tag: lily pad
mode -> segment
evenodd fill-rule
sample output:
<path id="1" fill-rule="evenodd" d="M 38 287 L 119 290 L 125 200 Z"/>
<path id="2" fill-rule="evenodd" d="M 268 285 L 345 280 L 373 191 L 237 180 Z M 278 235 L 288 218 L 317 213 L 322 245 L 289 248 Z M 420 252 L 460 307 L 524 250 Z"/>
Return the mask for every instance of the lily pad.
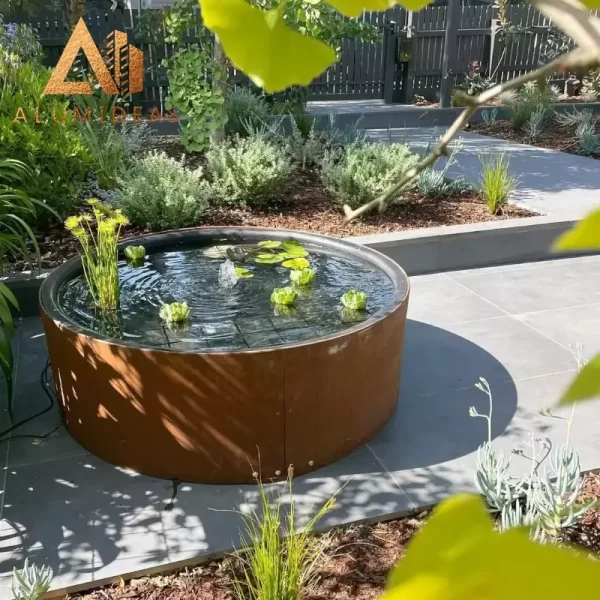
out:
<path id="1" fill-rule="evenodd" d="M 257 246 L 262 248 L 271 249 L 279 248 L 281 246 L 281 242 L 272 240 L 266 240 L 258 243 Z"/>
<path id="2" fill-rule="evenodd" d="M 286 241 L 281 243 L 281 248 L 291 257 L 304 257 L 308 256 L 308 252 L 304 248 L 302 245 L 297 242 L 293 241 Z"/>
<path id="3" fill-rule="evenodd" d="M 295 258 L 282 262 L 282 266 L 287 268 L 296 269 L 308 268 L 310 265 L 309 261 L 305 258 L 299 257 L 301 258 Z"/>
<path id="4" fill-rule="evenodd" d="M 239 278 L 253 278 L 254 274 L 248 269 L 243 267 L 236 267 L 235 269 L 236 273 Z"/>
<path id="5" fill-rule="evenodd" d="M 263 254 L 258 254 L 255 260 L 257 263 L 264 264 L 276 264 L 281 262 L 287 258 L 283 253 L 273 254 L 269 254 L 265 253 Z"/>

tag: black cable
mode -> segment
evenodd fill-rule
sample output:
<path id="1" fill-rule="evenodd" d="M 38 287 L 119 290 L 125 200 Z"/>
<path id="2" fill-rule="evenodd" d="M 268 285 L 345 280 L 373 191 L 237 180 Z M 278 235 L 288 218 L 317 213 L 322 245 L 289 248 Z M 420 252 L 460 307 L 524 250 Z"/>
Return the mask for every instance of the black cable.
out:
<path id="1" fill-rule="evenodd" d="M 49 380 L 50 362 L 48 358 L 46 365 L 41 374 L 40 383 L 44 392 L 49 400 L 49 405 L 41 411 L 14 424 L 0 433 L 0 444 L 11 439 L 21 439 L 25 438 L 34 439 L 45 439 L 57 431 L 63 423 L 59 422 L 57 426 L 47 433 L 38 435 L 30 434 L 21 434 L 8 437 L 3 437 L 48 412 L 54 407 L 55 397 Z"/>

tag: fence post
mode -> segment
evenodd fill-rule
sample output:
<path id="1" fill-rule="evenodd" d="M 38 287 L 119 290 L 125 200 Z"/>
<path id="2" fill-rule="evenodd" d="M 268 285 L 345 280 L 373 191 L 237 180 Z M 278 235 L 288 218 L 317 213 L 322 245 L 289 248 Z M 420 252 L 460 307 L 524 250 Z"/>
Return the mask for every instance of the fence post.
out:
<path id="1" fill-rule="evenodd" d="M 455 77 L 454 69 L 457 59 L 457 42 L 461 16 L 461 0 L 448 0 L 448 4 L 446 12 L 446 17 L 444 47 L 444 53 L 442 59 L 442 73 L 440 97 L 440 106 L 444 108 L 451 106 L 451 95 Z"/>
<path id="2" fill-rule="evenodd" d="M 393 103 L 394 92 L 396 71 L 396 65 L 397 53 L 396 49 L 397 39 L 394 20 L 385 24 L 384 43 L 384 103 L 389 104 Z"/>

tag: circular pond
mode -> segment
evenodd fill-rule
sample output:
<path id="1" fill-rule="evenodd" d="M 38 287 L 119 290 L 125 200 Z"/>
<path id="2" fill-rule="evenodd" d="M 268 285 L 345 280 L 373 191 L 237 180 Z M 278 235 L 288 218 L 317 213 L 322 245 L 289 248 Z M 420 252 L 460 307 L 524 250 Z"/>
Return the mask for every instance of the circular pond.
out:
<path id="1" fill-rule="evenodd" d="M 106 460 L 154 476 L 198 482 L 251 482 L 254 470 L 266 478 L 280 477 L 292 463 L 297 474 L 313 470 L 344 456 L 369 439 L 383 426 L 396 407 L 408 294 L 408 278 L 396 263 L 373 250 L 344 241 L 311 234 L 253 228 L 202 228 L 145 236 L 125 245 L 144 245 L 147 257 L 136 264 L 120 261 L 120 311 L 109 318 L 96 315 L 78 258 L 53 271 L 41 288 L 41 306 L 56 387 L 68 431 L 86 448 Z M 191 315 L 184 325 L 166 325 L 159 315 L 161 305 L 186 301 Z M 309 285 L 291 286 L 289 266 L 298 254 L 309 263 L 316 277 Z M 348 290 L 359 290 L 367 295 L 366 310 L 348 310 L 339 300 Z M 292 305 L 284 306 L 271 302 L 272 290 L 290 285 L 297 295 Z M 280 252 L 291 251 L 283 262 Z"/>

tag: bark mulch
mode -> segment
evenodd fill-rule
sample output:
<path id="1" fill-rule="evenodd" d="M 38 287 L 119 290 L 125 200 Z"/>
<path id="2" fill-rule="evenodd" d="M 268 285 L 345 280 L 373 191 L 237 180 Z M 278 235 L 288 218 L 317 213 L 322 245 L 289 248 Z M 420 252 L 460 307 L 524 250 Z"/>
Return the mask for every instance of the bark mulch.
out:
<path id="1" fill-rule="evenodd" d="M 343 237 L 402 231 L 412 229 L 535 216 L 534 212 L 509 204 L 500 215 L 491 215 L 476 191 L 456 196 L 432 199 L 424 197 L 417 192 L 407 192 L 402 203 L 390 205 L 383 213 L 375 211 L 347 225 L 342 225 L 343 211 L 338 201 L 324 188 L 315 172 L 305 171 L 296 173 L 293 179 L 282 187 L 277 195 L 265 202 L 263 207 L 248 209 L 224 208 L 210 211 L 199 225 L 208 226 L 254 226 L 307 231 Z M 77 256 L 77 242 L 60 226 L 39 238 L 42 258 L 42 268 L 55 268 L 68 259 Z M 142 231 L 127 227 L 124 231 L 124 239 L 139 235 Z M 15 270 L 26 268 L 24 264 L 15 264 Z"/>
<path id="2" fill-rule="evenodd" d="M 352 525 L 335 529 L 328 535 L 327 549 L 317 571 L 317 582 L 307 595 L 305 600 L 374 600 L 382 594 L 389 571 L 403 555 L 410 540 L 426 520 L 428 512 L 424 511 L 414 515 L 376 524 Z M 232 600 L 231 581 L 234 571 L 235 560 L 229 556 L 204 566 L 190 568 L 164 575 L 138 578 L 127 582 L 120 580 L 111 585 L 75 595 L 73 600 Z M 600 510 L 591 509 L 580 524 L 566 531 L 566 542 L 600 554 Z M 585 479 L 585 485 L 581 500 L 600 498 L 600 474 L 588 473 Z"/>
<path id="3" fill-rule="evenodd" d="M 510 121 L 505 120 L 501 120 L 492 125 L 487 125 L 484 123 L 470 123 L 468 130 L 480 134 L 533 146 L 550 149 L 573 154 L 579 154 L 577 140 L 575 134 L 575 126 L 567 126 L 554 122 L 545 128 L 533 144 L 523 132 L 517 132 L 513 131 Z M 600 158 L 600 154 L 595 154 L 588 156 L 596 159 Z M 596 117 L 595 122 L 598 131 L 598 120 Z"/>

